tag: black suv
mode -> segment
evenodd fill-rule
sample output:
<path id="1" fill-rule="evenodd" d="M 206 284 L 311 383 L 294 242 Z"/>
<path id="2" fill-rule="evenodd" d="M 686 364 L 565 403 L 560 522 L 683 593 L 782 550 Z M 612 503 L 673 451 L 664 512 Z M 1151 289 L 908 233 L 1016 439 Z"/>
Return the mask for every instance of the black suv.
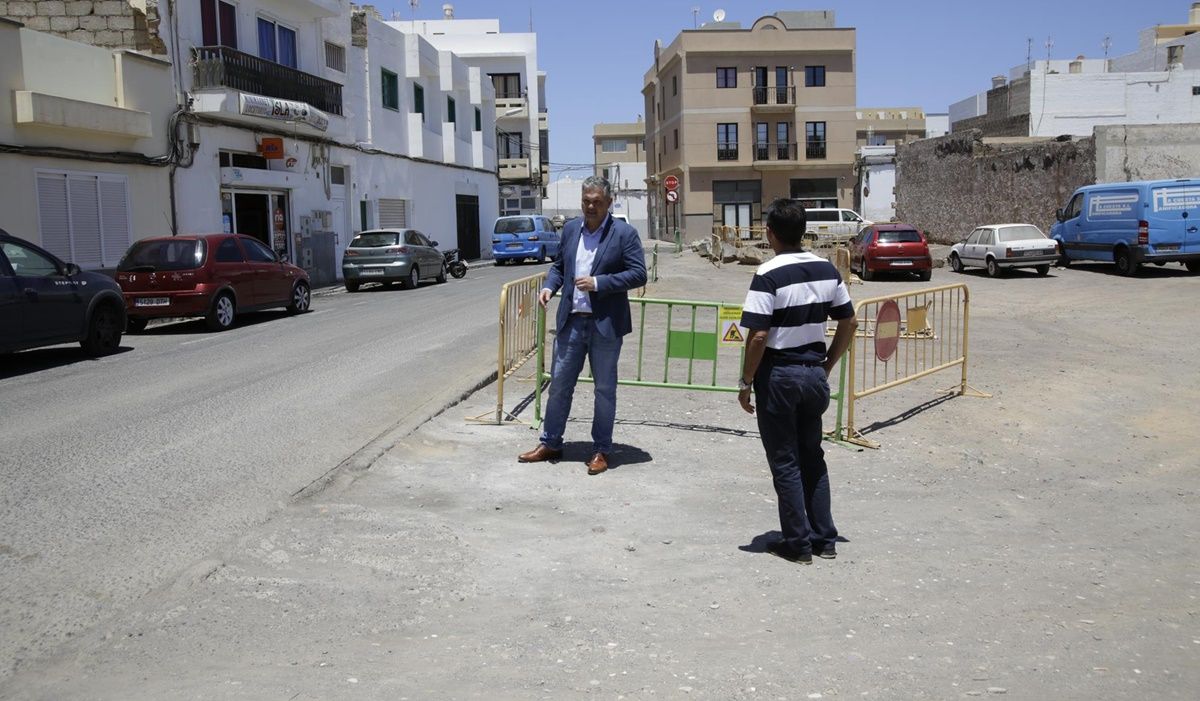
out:
<path id="1" fill-rule="evenodd" d="M 98 273 L 81 271 L 77 265 L 63 262 L 42 248 L 0 230 L 0 353 L 70 342 L 79 342 L 85 352 L 93 356 L 107 355 L 117 350 L 126 322 L 124 303 L 120 287 L 111 277 Z"/>

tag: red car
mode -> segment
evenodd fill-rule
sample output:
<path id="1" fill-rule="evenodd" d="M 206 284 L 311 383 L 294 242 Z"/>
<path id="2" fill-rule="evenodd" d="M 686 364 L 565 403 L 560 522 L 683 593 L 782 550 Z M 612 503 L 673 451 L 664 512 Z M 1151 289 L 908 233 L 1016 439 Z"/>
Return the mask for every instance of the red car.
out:
<path id="1" fill-rule="evenodd" d="M 218 331 L 230 328 L 239 313 L 283 306 L 293 314 L 309 310 L 311 299 L 309 276 L 303 269 L 281 260 L 266 246 L 256 239 L 237 234 L 206 234 L 143 239 L 134 243 L 119 262 L 116 278 L 123 292 L 129 332 L 143 331 L 150 319 L 204 316 L 209 328 Z"/>
<path id="2" fill-rule="evenodd" d="M 850 241 L 851 266 L 863 281 L 870 281 L 877 272 L 897 272 L 916 273 L 921 281 L 930 281 L 932 270 L 932 259 L 924 233 L 912 225 L 900 223 L 884 223 L 866 226 Z"/>

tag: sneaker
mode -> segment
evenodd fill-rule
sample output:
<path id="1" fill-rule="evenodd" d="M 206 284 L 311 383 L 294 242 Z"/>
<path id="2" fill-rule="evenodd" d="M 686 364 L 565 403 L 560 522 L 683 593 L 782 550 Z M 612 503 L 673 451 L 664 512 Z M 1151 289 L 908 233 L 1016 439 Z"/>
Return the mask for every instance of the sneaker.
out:
<path id="1" fill-rule="evenodd" d="M 819 551 L 814 551 L 814 554 L 818 557 L 829 560 L 836 559 L 837 555 L 836 551 L 834 547 L 830 547 Z"/>
<path id="2" fill-rule="evenodd" d="M 797 553 L 786 547 L 779 540 L 766 545 L 766 552 L 781 558 L 790 562 L 808 565 L 812 564 L 812 557 L 811 553 Z"/>

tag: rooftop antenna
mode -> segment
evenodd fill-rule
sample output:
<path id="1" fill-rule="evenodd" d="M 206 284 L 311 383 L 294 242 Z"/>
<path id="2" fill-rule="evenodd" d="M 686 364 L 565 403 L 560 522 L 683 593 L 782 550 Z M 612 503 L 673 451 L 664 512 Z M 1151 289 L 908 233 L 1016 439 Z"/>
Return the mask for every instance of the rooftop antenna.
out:
<path id="1" fill-rule="evenodd" d="M 691 11 L 693 15 L 693 27 L 694 29 L 698 28 L 698 14 L 701 8 L 697 7 L 692 7 Z"/>
<path id="2" fill-rule="evenodd" d="M 1051 50 L 1054 44 L 1052 37 L 1048 35 L 1045 46 L 1047 50 L 1047 57 L 1046 72 L 1050 71 Z"/>
<path id="3" fill-rule="evenodd" d="M 420 0 L 409 0 L 411 11 L 412 25 L 412 29 L 415 33 L 415 12 L 419 4 Z"/>
<path id="4" fill-rule="evenodd" d="M 1104 55 L 1104 57 L 1107 61 L 1109 50 L 1112 44 L 1111 37 L 1106 35 L 1101 43 Z"/>
<path id="5" fill-rule="evenodd" d="M 719 23 L 725 20 L 726 14 L 723 9 L 717 9 L 713 14 L 713 21 Z"/>
<path id="6" fill-rule="evenodd" d="M 1026 73 L 1031 73 L 1032 69 L 1032 37 L 1027 37 L 1027 66 Z"/>

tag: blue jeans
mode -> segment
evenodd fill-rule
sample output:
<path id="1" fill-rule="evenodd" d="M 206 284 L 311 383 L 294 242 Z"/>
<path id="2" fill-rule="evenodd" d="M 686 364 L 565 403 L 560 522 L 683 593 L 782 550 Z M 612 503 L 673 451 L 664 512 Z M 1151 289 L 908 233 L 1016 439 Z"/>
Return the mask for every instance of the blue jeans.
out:
<path id="1" fill-rule="evenodd" d="M 773 363 L 769 357 L 765 357 L 755 376 L 754 389 L 757 400 L 756 412 L 761 439 L 772 474 L 777 496 L 783 546 L 795 553 L 819 552 L 835 546 L 837 531 L 832 518 L 828 473 L 822 445 L 823 431 L 821 417 L 831 401 L 827 375 L 820 366 Z"/>
<path id="2" fill-rule="evenodd" d="M 608 338 L 597 332 L 592 317 L 572 315 L 557 337 L 552 370 L 552 378 L 540 442 L 550 448 L 561 449 L 565 427 L 571 408 L 574 391 L 586 355 L 589 361 L 594 385 L 594 413 L 592 427 L 592 437 L 595 452 L 611 453 L 616 406 L 617 369 L 622 342 L 622 337 Z"/>

